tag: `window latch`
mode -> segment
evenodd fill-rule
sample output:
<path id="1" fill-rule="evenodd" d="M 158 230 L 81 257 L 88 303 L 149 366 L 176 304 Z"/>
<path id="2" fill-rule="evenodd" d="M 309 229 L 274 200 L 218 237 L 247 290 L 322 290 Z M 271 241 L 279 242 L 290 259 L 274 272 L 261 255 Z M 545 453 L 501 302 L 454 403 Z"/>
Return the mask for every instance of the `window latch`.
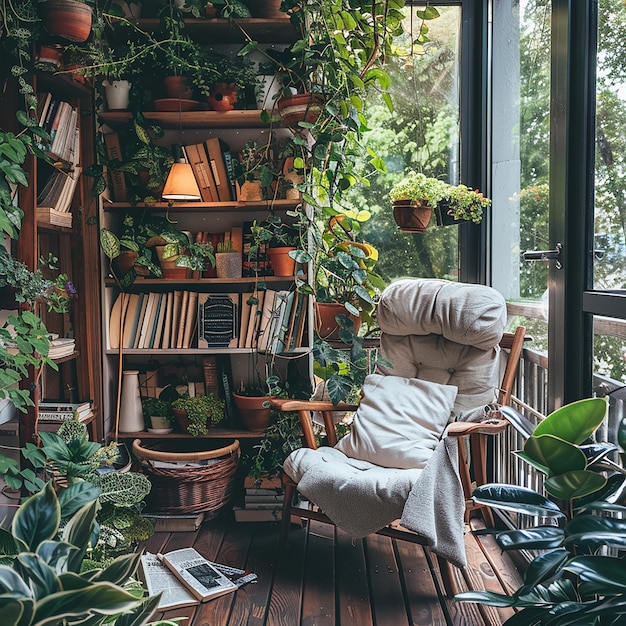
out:
<path id="1" fill-rule="evenodd" d="M 533 250 L 524 252 L 522 257 L 526 261 L 543 261 L 545 262 L 554 261 L 556 269 L 562 269 L 563 266 L 562 261 L 562 253 L 563 247 L 561 243 L 557 243 L 555 250 L 549 250 L 537 251 Z"/>

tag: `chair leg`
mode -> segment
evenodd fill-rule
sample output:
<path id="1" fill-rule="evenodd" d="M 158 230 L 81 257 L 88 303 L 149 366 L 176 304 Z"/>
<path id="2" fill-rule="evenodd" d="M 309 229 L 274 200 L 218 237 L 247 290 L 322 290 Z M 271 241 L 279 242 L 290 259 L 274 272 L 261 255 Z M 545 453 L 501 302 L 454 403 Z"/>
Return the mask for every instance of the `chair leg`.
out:
<path id="1" fill-rule="evenodd" d="M 291 508 L 294 496 L 295 486 L 287 482 L 283 484 L 284 490 L 284 498 L 282 512 L 280 536 L 280 542 L 282 545 L 286 545 L 288 541 L 288 537 L 291 523 Z"/>
<path id="2" fill-rule="evenodd" d="M 445 595 L 448 597 L 453 597 L 460 591 L 454 574 L 454 566 L 444 558 L 436 556 L 444 588 Z"/>

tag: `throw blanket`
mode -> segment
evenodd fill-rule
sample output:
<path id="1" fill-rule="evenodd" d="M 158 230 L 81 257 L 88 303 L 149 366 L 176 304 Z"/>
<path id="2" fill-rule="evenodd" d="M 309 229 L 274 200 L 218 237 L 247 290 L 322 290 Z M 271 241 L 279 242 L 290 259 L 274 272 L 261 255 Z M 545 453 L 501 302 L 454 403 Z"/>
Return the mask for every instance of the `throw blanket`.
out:
<path id="1" fill-rule="evenodd" d="M 298 491 L 308 499 L 318 505 L 335 524 L 353 537 L 363 537 L 376 531 L 399 518 L 403 526 L 425 537 L 432 551 L 459 567 L 467 566 L 463 536 L 464 498 L 458 474 L 458 439 L 443 437 L 424 469 L 397 469 L 385 468 L 363 461 L 347 457 L 334 448 L 300 449 L 292 453 L 285 462 L 284 469 L 298 484 Z"/>

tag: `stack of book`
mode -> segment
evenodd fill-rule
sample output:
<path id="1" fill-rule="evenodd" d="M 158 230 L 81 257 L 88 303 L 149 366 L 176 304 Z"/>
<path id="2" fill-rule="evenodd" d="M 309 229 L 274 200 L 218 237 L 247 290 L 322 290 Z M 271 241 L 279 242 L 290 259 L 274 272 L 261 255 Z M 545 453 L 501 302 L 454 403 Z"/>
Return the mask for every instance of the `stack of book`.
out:
<path id="1" fill-rule="evenodd" d="M 75 350 L 75 338 L 70 338 L 58 337 L 51 339 L 48 353 L 48 357 L 53 360 L 62 358 L 71 355 Z"/>
<path id="2" fill-rule="evenodd" d="M 236 521 L 242 522 L 249 521 L 279 521 L 282 516 L 282 510 L 284 499 L 284 493 L 281 484 L 280 479 L 254 479 L 248 476 L 244 480 L 244 499 L 243 506 L 233 508 Z"/>
<path id="3" fill-rule="evenodd" d="M 61 422 L 74 419 L 83 422 L 87 420 L 92 416 L 92 401 L 87 401 L 79 403 L 73 403 L 60 400 L 50 400 L 48 401 L 40 401 L 38 404 L 38 417 L 39 421 L 54 422 Z"/>

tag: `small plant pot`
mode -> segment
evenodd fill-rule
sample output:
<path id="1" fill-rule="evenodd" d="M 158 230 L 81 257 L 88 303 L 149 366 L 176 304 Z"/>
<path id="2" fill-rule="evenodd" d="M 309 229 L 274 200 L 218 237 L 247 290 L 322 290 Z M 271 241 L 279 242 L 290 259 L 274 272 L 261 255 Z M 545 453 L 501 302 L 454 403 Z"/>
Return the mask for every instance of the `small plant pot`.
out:
<path id="1" fill-rule="evenodd" d="M 453 216 L 448 213 L 449 209 L 449 203 L 440 202 L 435 208 L 435 215 L 437 226 L 441 226 L 456 225 L 462 223 L 464 220 L 455 219 Z"/>
<path id="2" fill-rule="evenodd" d="M 237 86 L 233 83 L 217 83 L 211 92 L 207 100 L 211 110 L 218 111 L 228 111 L 233 109 L 235 104 L 237 101 L 238 91 Z"/>
<path id="3" fill-rule="evenodd" d="M 283 18 L 288 19 L 288 15 L 279 9 L 283 0 L 263 0 L 261 1 L 257 0 L 257 2 L 252 4 L 254 17 L 270 19 L 281 19 Z"/>
<path id="4" fill-rule="evenodd" d="M 251 181 L 246 181 L 240 185 L 237 182 L 237 199 L 240 201 L 259 201 L 263 199 L 263 189 L 260 181 L 253 180 Z"/>
<path id="5" fill-rule="evenodd" d="M 262 86 L 258 91 L 256 95 L 257 97 L 257 105 L 259 109 L 272 109 L 280 96 L 281 87 L 280 82 L 275 75 L 261 75 L 262 82 Z"/>
<path id="6" fill-rule="evenodd" d="M 293 276 L 295 269 L 295 260 L 288 253 L 296 249 L 295 247 L 273 247 L 267 249 L 267 253 L 271 262 L 275 277 L 276 276 Z"/>
<path id="7" fill-rule="evenodd" d="M 150 416 L 150 422 L 151 426 L 148 428 L 148 432 L 152 432 L 156 434 L 167 434 L 173 431 L 171 422 L 168 416 Z"/>
<path id="8" fill-rule="evenodd" d="M 242 254 L 239 252 L 221 252 L 215 254 L 216 263 L 215 266 L 216 274 L 217 278 L 242 278 Z"/>
<path id="9" fill-rule="evenodd" d="M 166 92 L 168 97 L 171 98 L 190 100 L 193 95 L 193 90 L 188 83 L 186 77 L 172 75 L 174 76 L 167 76 L 163 79 Z"/>
<path id="10" fill-rule="evenodd" d="M 162 256 L 164 246 L 155 246 L 155 247 L 164 279 L 185 279 L 190 277 L 191 273 L 188 268 L 178 266 L 176 262 L 179 257 L 179 255 L 163 259 Z"/>
<path id="11" fill-rule="evenodd" d="M 91 32 L 92 20 L 92 8 L 84 2 L 77 0 L 48 0 L 39 4 L 42 20 L 46 29 L 50 35 L 61 37 L 72 42 L 83 42 L 87 40 Z"/>
<path id="12" fill-rule="evenodd" d="M 432 207 L 409 200 L 402 200 L 393 202 L 394 219 L 400 230 L 404 232 L 424 232 L 428 227 L 433 211 Z"/>
<path id="13" fill-rule="evenodd" d="M 128 80 L 115 80 L 113 81 L 103 81 L 103 85 L 108 108 L 110 111 L 119 110 L 124 110 L 128 109 L 130 89 L 132 85 Z"/>
<path id="14" fill-rule="evenodd" d="M 121 251 L 121 253 L 111 261 L 112 268 L 118 278 L 123 276 L 133 268 L 138 257 L 138 253 L 131 250 Z"/>
<path id="15" fill-rule="evenodd" d="M 58 71 L 63 65 L 63 47 L 52 45 L 41 45 L 35 55 L 35 59 L 34 64 L 35 68 L 41 71 Z"/>
<path id="16" fill-rule="evenodd" d="M 272 396 L 246 396 L 233 393 L 233 398 L 243 423 L 248 430 L 255 432 L 262 432 L 272 423 L 271 404 Z"/>
<path id="17" fill-rule="evenodd" d="M 346 314 L 352 321 L 354 325 L 354 333 L 357 334 L 360 328 L 361 322 L 361 318 L 348 314 L 343 304 L 339 303 L 321 303 L 315 302 L 315 328 L 320 339 L 330 341 L 339 340 L 341 328 L 335 317 L 340 314 Z"/>

